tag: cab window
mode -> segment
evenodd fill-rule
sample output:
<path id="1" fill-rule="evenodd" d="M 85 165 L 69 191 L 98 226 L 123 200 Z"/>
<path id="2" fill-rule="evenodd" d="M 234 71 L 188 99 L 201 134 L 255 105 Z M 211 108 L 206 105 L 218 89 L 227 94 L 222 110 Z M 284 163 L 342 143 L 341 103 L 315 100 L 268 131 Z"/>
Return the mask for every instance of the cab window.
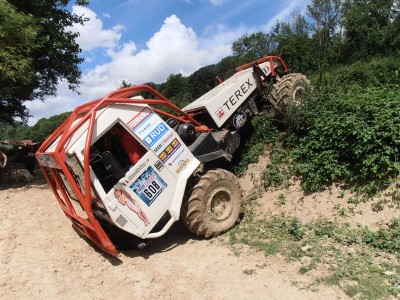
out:
<path id="1" fill-rule="evenodd" d="M 92 145 L 90 153 L 90 164 L 93 170 L 106 192 L 108 192 L 121 178 L 125 177 L 126 172 L 133 166 L 147 153 L 147 149 L 120 123 L 116 123 L 102 136 Z"/>

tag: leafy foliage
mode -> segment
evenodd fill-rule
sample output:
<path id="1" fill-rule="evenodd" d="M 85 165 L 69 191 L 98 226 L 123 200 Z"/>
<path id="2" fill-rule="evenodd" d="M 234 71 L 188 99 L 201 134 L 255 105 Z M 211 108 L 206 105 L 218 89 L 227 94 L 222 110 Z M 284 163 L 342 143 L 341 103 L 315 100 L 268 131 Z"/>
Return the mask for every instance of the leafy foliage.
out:
<path id="1" fill-rule="evenodd" d="M 229 232 L 230 237 L 230 241 L 232 244 L 240 242 L 248 245 L 256 249 L 265 253 L 265 255 L 274 255 L 282 251 L 293 251 L 293 249 L 300 249 L 296 242 L 301 240 L 305 232 L 305 228 L 297 218 L 285 217 L 273 215 L 263 219 L 255 219 L 253 215 L 249 212 L 246 216 L 247 219 L 238 227 L 236 227 Z M 291 253 L 292 255 L 300 257 L 303 255 Z"/>
<path id="2" fill-rule="evenodd" d="M 348 65 L 339 66 L 330 70 L 325 73 L 326 82 L 330 83 L 325 86 L 325 89 L 333 89 L 337 90 L 339 88 L 346 92 L 354 90 L 359 90 L 371 86 L 387 84 L 400 84 L 400 51 L 390 56 L 384 57 L 377 56 L 367 61 L 358 61 Z"/>
<path id="3" fill-rule="evenodd" d="M 271 37 L 271 34 L 261 32 L 257 32 L 250 35 L 246 34 L 233 43 L 232 48 L 234 56 L 240 57 L 243 61 L 243 63 L 246 63 L 268 55 L 270 53 L 275 52 L 275 46 Z"/>
<path id="4" fill-rule="evenodd" d="M 38 121 L 34 126 L 29 126 L 21 124 L 18 126 L 8 125 L 4 123 L 0 123 L 0 140 L 13 140 L 13 141 L 25 139 L 30 139 L 34 142 L 42 142 L 57 128 L 67 119 L 70 114 L 71 113 L 67 112 L 59 115 L 56 115 L 49 118 L 43 118 Z"/>
<path id="5" fill-rule="evenodd" d="M 23 97 L 28 97 L 30 92 L 25 91 L 20 86 L 27 86 L 33 84 L 35 77 L 31 70 L 33 68 L 34 60 L 33 54 L 38 46 L 34 43 L 39 30 L 32 16 L 18 13 L 14 6 L 5 1 L 0 1 L 0 95 L 0 119 L 10 123 L 15 117 L 22 117 L 27 114 L 25 107 L 18 106 L 18 101 L 9 99 L 14 92 L 15 86 L 19 86 L 19 92 Z"/>
<path id="6" fill-rule="evenodd" d="M 400 88 L 391 86 L 367 88 L 366 90 L 347 94 L 336 93 L 324 95 L 323 101 L 317 98 L 310 99 L 310 104 L 305 106 L 306 114 L 301 115 L 303 127 L 296 129 L 303 134 L 294 137 L 296 144 L 293 148 L 293 153 L 296 164 L 296 169 L 301 176 L 304 188 L 315 191 L 334 181 L 341 180 L 347 184 L 358 183 L 366 184 L 371 192 L 385 185 L 389 179 L 398 175 L 400 168 L 398 161 L 400 153 L 400 110 L 398 105 L 400 98 Z"/>
<path id="7" fill-rule="evenodd" d="M 316 278 L 314 285 L 321 283 L 340 286 L 348 296 L 363 299 L 384 299 L 400 294 L 399 288 L 400 279 L 398 263 L 400 224 L 399 219 L 395 218 L 387 224 L 381 225 L 377 231 L 371 231 L 366 228 L 351 228 L 348 224 L 340 225 L 326 219 L 316 220 L 305 225 L 301 223 L 299 219 L 289 216 L 268 214 L 263 216 L 255 217 L 254 207 L 249 207 L 242 222 L 229 232 L 229 243 L 236 253 L 240 244 L 245 244 L 268 256 L 279 254 L 289 261 L 301 261 L 300 273 L 304 274 L 314 269 L 325 270 L 322 272 L 314 273 L 312 277 Z M 397 258 L 384 259 L 377 260 L 376 257 L 388 257 L 388 254 L 395 254 Z"/>
<path id="8" fill-rule="evenodd" d="M 242 143 L 240 147 L 235 154 L 231 167 L 237 175 L 243 174 L 249 164 L 257 162 L 259 158 L 264 152 L 265 145 L 271 143 L 275 141 L 277 137 L 277 129 L 275 125 L 272 117 L 268 115 L 263 115 L 252 118 L 251 125 L 241 130 L 246 131 L 246 135 L 242 134 L 243 139 Z"/>
<path id="9" fill-rule="evenodd" d="M 389 54 L 399 48 L 399 41 L 398 34 L 400 27 L 398 4 L 394 0 L 372 1 L 347 0 L 344 7 L 345 11 L 343 24 L 346 29 L 346 41 L 344 51 L 346 62 L 353 62 L 371 57 L 376 55 Z"/>
<path id="10" fill-rule="evenodd" d="M 394 218 L 387 224 L 385 228 L 381 227 L 378 231 L 374 232 L 367 229 L 364 229 L 362 238 L 364 242 L 374 247 L 379 249 L 396 255 L 400 257 L 400 218 Z"/>
<path id="11" fill-rule="evenodd" d="M 400 91 L 397 84 L 399 79 L 396 75 L 398 68 L 398 55 L 386 58 L 377 58 L 368 62 L 358 63 L 332 71 L 328 74 L 327 78 L 337 78 L 332 80 L 332 84 L 322 89 L 316 89 L 302 108 L 289 111 L 284 121 L 286 127 L 280 128 L 285 133 L 279 135 L 280 141 L 271 152 L 271 161 L 266 167 L 262 175 L 262 183 L 266 189 L 272 186 L 280 186 L 296 175 L 301 178 L 303 187 L 310 191 L 316 191 L 337 182 L 347 185 L 353 185 L 367 193 L 373 193 L 386 187 L 398 178 L 400 169 L 399 162 L 400 123 L 399 110 Z M 379 76 L 364 76 L 377 70 L 379 65 Z M 365 74 L 362 78 L 347 74 Z M 343 72 L 343 79 L 338 76 L 345 69 L 347 73 Z"/>
<path id="12" fill-rule="evenodd" d="M 292 165 L 293 165 L 291 154 L 288 150 L 283 148 L 281 145 L 277 145 L 275 149 L 272 150 L 270 158 L 271 162 L 267 165 L 262 173 L 261 180 L 263 186 L 266 190 L 271 187 L 278 187 L 284 185 L 293 175 Z"/>
<path id="13" fill-rule="evenodd" d="M 80 49 L 75 40 L 77 34 L 68 30 L 69 26 L 78 23 L 83 24 L 84 18 L 70 13 L 66 8 L 69 1 L 54 0 L 48 1 L 26 1 L 0 0 L 0 117 L 3 122 L 12 123 L 17 117 L 25 121 L 29 114 L 23 102 L 37 98 L 42 99 L 47 95 L 55 95 L 58 82 L 65 79 L 71 89 L 76 91 L 81 73 L 78 66 L 83 59 L 79 57 Z M 79 0 L 75 2 L 80 5 L 86 5 L 87 1 Z"/>

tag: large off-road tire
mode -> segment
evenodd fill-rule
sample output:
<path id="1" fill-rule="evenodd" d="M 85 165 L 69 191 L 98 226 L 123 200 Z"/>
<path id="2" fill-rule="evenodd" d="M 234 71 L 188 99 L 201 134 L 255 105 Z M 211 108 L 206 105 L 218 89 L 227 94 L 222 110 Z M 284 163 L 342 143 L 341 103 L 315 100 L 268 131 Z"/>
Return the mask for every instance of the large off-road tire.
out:
<path id="1" fill-rule="evenodd" d="M 304 104 L 306 92 L 310 90 L 311 86 L 311 82 L 305 75 L 298 73 L 293 73 L 284 76 L 276 83 L 272 87 L 270 94 L 270 99 L 274 110 L 278 115 L 284 113 L 289 108 L 296 108 Z"/>
<path id="2" fill-rule="evenodd" d="M 209 170 L 204 174 L 193 188 L 190 196 L 182 205 L 182 218 L 184 223 L 189 230 L 198 236 L 206 237 L 206 238 L 218 235 L 232 228 L 239 219 L 243 199 L 242 192 L 237 177 L 228 171 L 221 169 Z"/>

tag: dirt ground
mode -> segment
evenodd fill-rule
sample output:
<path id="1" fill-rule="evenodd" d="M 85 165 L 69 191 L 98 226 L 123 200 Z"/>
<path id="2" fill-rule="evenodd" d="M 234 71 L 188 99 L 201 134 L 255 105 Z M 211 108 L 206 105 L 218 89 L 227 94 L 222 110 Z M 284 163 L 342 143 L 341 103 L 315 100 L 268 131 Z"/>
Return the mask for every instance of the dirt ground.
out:
<path id="1" fill-rule="evenodd" d="M 63 214 L 52 193 L 37 169 L 33 183 L 8 183 L 0 187 L 0 261 L 1 265 L 0 280 L 0 299 L 23 299 L 27 298 L 44 299 L 241 299 L 346 299 L 345 295 L 338 287 L 320 286 L 316 289 L 305 288 L 314 278 L 298 273 L 300 263 L 287 262 L 281 256 L 267 257 L 244 246 L 241 255 L 236 255 L 224 241 L 224 236 L 208 240 L 195 239 L 179 222 L 163 237 L 153 241 L 147 248 L 140 250 L 132 248 L 123 250 L 117 259 L 107 255 L 78 234 L 72 227 L 70 222 Z M 283 191 L 266 192 L 258 201 L 261 212 L 275 211 L 279 214 L 281 210 L 308 220 L 318 217 L 338 200 L 346 201 L 336 195 L 337 191 L 329 191 L 316 197 L 302 195 L 299 186 L 295 184 L 285 191 L 287 200 L 284 207 L 275 205 L 276 199 Z M 248 175 L 241 179 L 246 195 L 254 189 L 254 179 L 259 173 L 263 160 L 260 164 L 251 166 Z M 367 209 L 362 214 L 358 214 L 360 220 L 367 219 L 371 224 L 370 213 Z M 376 221 L 390 213 L 385 211 L 381 216 L 376 217 Z M 300 198 L 303 205 L 298 205 Z"/>

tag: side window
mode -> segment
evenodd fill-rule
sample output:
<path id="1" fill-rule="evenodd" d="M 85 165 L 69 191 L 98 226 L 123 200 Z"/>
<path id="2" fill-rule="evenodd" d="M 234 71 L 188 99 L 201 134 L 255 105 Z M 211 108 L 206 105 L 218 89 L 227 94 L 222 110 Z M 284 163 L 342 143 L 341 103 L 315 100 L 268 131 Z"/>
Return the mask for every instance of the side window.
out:
<path id="1" fill-rule="evenodd" d="M 101 183 L 105 191 L 108 192 L 121 178 L 125 176 L 126 172 L 142 158 L 147 152 L 146 148 L 120 123 L 116 123 L 102 136 L 92 145 L 91 149 L 90 162 L 92 169 Z"/>
<path id="2" fill-rule="evenodd" d="M 273 59 L 274 67 L 275 72 L 278 72 L 282 71 L 282 67 L 281 62 L 277 59 Z"/>

